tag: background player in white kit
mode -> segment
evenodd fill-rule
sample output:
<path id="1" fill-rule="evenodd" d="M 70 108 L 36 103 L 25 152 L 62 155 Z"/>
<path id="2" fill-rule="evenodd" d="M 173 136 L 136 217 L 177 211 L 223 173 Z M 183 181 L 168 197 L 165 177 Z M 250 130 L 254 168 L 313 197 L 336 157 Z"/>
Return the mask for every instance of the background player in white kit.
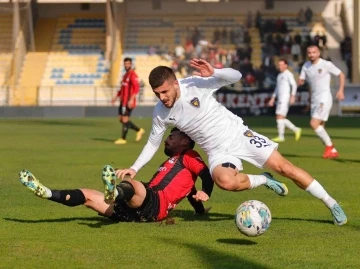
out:
<path id="1" fill-rule="evenodd" d="M 274 106 L 276 96 L 277 97 L 276 114 L 277 127 L 278 131 L 278 136 L 272 139 L 275 142 L 284 142 L 285 140 L 284 136 L 285 130 L 285 126 L 291 130 L 295 133 L 295 140 L 298 141 L 301 136 L 301 128 L 296 127 L 293 123 L 286 118 L 289 108 L 289 106 L 295 103 L 296 92 L 297 90 L 297 85 L 294 77 L 292 73 L 288 69 L 288 62 L 284 59 L 280 59 L 278 62 L 278 68 L 280 72 L 277 77 L 277 81 L 275 90 L 268 104 L 270 107 Z"/>
<path id="2" fill-rule="evenodd" d="M 155 94 L 160 100 L 154 108 L 152 128 L 148 141 L 139 157 L 130 169 L 117 170 L 116 175 L 122 179 L 128 173 L 132 179 L 136 174 L 153 156 L 159 147 L 167 125 L 174 125 L 194 140 L 208 155 L 210 170 L 214 182 L 222 189 L 232 191 L 239 191 L 253 188 L 264 185 L 273 190 L 278 194 L 285 196 L 289 192 L 284 184 L 277 181 L 267 172 L 260 175 L 249 175 L 238 172 L 243 169 L 241 160 L 245 160 L 260 168 L 267 167 L 280 174 L 291 179 L 296 185 L 323 201 L 330 210 L 336 225 L 343 225 L 348 221 L 341 207 L 310 174 L 294 165 L 287 160 L 276 150 L 278 145 L 267 138 L 251 130 L 243 124 L 243 120 L 232 113 L 216 101 L 212 94 L 223 86 L 235 83 L 241 78 L 241 74 L 232 68 L 215 69 L 206 61 L 199 59 L 193 59 L 189 64 L 197 70 L 192 77 L 178 80 L 171 68 L 164 66 L 159 66 L 150 71 L 149 82 Z M 195 197 L 202 201 L 207 201 L 207 196 Z"/>
<path id="3" fill-rule="evenodd" d="M 333 102 L 330 86 L 331 74 L 339 77 L 339 88 L 336 94 L 336 98 L 340 101 L 344 99 L 344 91 L 345 77 L 344 73 L 331 62 L 320 58 L 320 50 L 316 45 L 312 45 L 307 48 L 307 53 L 309 60 L 303 66 L 300 75 L 298 84 L 302 85 L 306 79 L 309 83 L 311 88 L 311 118 L 310 125 L 326 146 L 325 150 L 323 154 L 323 158 L 337 158 L 339 155 L 332 142 L 325 128 L 325 123 L 328 119 Z"/>

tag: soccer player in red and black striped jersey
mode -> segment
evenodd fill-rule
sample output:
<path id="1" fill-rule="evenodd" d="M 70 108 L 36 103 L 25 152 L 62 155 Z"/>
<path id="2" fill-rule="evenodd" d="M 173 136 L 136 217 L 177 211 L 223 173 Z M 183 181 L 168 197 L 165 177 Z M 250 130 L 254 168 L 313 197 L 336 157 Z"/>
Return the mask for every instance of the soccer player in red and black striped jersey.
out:
<path id="1" fill-rule="evenodd" d="M 168 214 L 186 196 L 197 214 L 202 214 L 207 213 L 210 208 L 205 209 L 201 201 L 208 200 L 212 192 L 214 182 L 213 182 L 208 168 L 199 155 L 193 148 L 195 143 L 184 133 L 173 127 L 169 136 L 165 141 L 165 154 L 170 157 L 162 164 L 149 182 L 145 183 L 131 179 L 124 180 L 115 186 L 116 177 L 114 168 L 105 165 L 102 178 L 105 186 L 105 194 L 95 190 L 89 189 L 59 190 L 50 189 L 41 184 L 28 170 L 22 170 L 19 175 L 21 183 L 33 192 L 39 197 L 53 201 L 70 207 L 82 205 L 92 209 L 102 215 L 117 221 L 128 221 L 143 222 L 160 221 L 166 218 Z M 202 191 L 197 191 L 195 187 L 195 182 L 198 176 L 202 179 Z"/>
<path id="2" fill-rule="evenodd" d="M 120 89 L 119 90 L 112 100 L 113 105 L 119 97 L 120 100 L 119 109 L 118 111 L 119 119 L 122 124 L 122 137 L 114 142 L 116 144 L 127 144 L 126 137 L 129 129 L 133 129 L 137 132 L 135 142 L 139 142 L 145 132 L 144 129 L 137 127 L 130 119 L 131 114 L 132 110 L 136 108 L 136 98 L 139 92 L 139 85 L 138 76 L 132 68 L 132 59 L 128 57 L 124 59 L 124 67 L 126 72 L 123 77 Z"/>

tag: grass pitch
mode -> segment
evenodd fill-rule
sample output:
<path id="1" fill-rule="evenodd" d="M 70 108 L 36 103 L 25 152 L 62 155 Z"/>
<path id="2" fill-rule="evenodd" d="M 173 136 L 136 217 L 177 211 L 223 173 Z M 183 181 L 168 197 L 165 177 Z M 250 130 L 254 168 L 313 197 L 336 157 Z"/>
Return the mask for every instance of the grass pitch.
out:
<path id="1" fill-rule="evenodd" d="M 359 180 L 360 164 L 360 122 L 358 118 L 331 118 L 327 128 L 340 154 L 340 159 L 322 160 L 323 145 L 308 127 L 308 117 L 290 119 L 303 128 L 303 136 L 297 144 L 288 130 L 285 143 L 280 144 L 280 152 L 295 164 L 310 172 L 343 207 L 348 217 L 348 224 L 342 227 L 333 225 L 330 213 L 323 203 L 295 186 L 290 180 L 278 177 L 289 186 L 289 196 L 280 197 L 264 187 L 236 193 L 223 191 L 215 186 L 213 194 L 206 206 L 212 206 L 209 216 L 195 217 L 186 199 L 171 213 L 175 220 L 174 226 L 163 223 L 113 223 L 82 206 L 71 208 L 38 198 L 19 183 L 18 172 L 24 168 L 30 170 L 45 185 L 54 189 L 71 189 L 85 187 L 102 191 L 101 169 L 106 164 L 124 168 L 132 164 L 145 144 L 146 136 L 141 143 L 131 142 L 135 137 L 134 133 L 129 132 L 129 144 L 120 146 L 114 145 L 113 141 L 119 137 L 121 129 L 116 119 L 0 119 L 0 268 L 244 268 L 248 269 L 283 268 L 360 268 L 359 252 L 360 232 L 360 184 Z M 271 210 L 273 218 L 270 228 L 263 236 L 252 238 L 240 234 L 235 227 L 233 214 L 240 203 L 249 199 L 256 199 L 264 202 Z M 245 118 L 246 124 L 259 133 L 272 137 L 276 135 L 276 126 L 274 118 Z M 138 174 L 137 179 L 147 181 L 165 158 L 162 146 L 153 159 Z M 148 135 L 151 123 L 150 119 L 134 119 L 135 123 L 145 128 Z M 245 173 L 257 174 L 263 171 L 244 163 Z"/>

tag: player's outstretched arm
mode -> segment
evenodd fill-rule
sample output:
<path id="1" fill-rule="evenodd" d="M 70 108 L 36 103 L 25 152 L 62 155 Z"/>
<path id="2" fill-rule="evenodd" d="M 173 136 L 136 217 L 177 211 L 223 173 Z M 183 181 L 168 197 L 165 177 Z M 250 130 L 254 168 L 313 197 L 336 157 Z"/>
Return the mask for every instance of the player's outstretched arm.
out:
<path id="1" fill-rule="evenodd" d="M 196 86 L 199 88 L 203 88 L 208 90 L 210 94 L 215 91 L 224 86 L 228 85 L 233 84 L 240 80 L 242 76 L 240 72 L 234 69 L 230 68 L 214 69 L 207 61 L 200 59 L 192 59 L 190 63 L 191 66 L 197 70 L 193 74 L 193 75 L 202 77 L 195 80 Z"/>
<path id="2" fill-rule="evenodd" d="M 339 101 L 344 100 L 345 96 L 344 95 L 345 76 L 343 72 L 342 71 L 339 75 L 339 88 L 337 94 L 336 92 L 336 97 Z"/>

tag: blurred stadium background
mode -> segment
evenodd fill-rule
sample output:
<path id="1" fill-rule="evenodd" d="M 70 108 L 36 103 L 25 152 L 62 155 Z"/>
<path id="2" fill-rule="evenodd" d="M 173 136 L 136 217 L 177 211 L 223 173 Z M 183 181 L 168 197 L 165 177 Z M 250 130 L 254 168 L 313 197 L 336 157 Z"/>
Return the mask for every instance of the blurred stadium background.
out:
<path id="1" fill-rule="evenodd" d="M 359 31 L 360 1 L 346 0 L 304 0 L 300 1 L 270 0 L 114 0 L 0 0 L 0 106 L 0 116 L 18 116 L 47 115 L 46 112 L 33 112 L 56 107 L 58 115 L 66 115 L 61 111 L 69 111 L 69 107 L 93 107 L 91 116 L 116 115 L 115 108 L 111 108 L 111 98 L 118 89 L 123 72 L 122 59 L 131 56 L 142 83 L 139 101 L 141 107 L 150 107 L 155 104 L 156 100 L 147 82 L 148 72 L 159 64 L 172 67 L 180 78 L 192 73 L 187 64 L 192 57 L 205 58 L 215 66 L 238 68 L 243 74 L 243 80 L 218 94 L 218 99 L 239 114 L 267 114 L 266 102 L 274 88 L 277 71 L 275 66 L 278 59 L 284 56 L 289 62 L 290 70 L 298 75 L 306 56 L 304 52 L 309 42 L 320 45 L 324 59 L 331 59 L 347 76 L 345 101 L 333 107 L 332 115 L 355 114 L 360 112 Z M 292 113 L 306 113 L 308 94 L 305 87 L 298 92 L 297 107 Z M 84 116 L 84 112 L 77 113 L 70 109 L 72 116 Z M 336 90 L 337 81 L 333 79 L 333 90 Z"/>

